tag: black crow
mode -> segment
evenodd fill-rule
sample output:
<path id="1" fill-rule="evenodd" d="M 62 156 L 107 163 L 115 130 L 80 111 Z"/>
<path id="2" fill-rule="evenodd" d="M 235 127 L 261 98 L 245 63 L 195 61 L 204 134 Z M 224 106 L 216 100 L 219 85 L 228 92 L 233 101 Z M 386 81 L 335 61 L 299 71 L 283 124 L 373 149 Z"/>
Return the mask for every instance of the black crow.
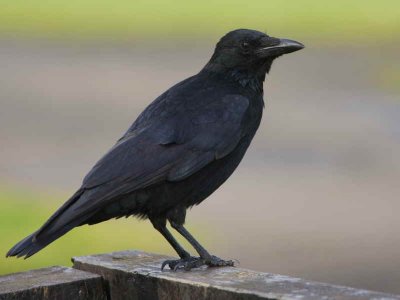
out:
<path id="1" fill-rule="evenodd" d="M 85 177 L 81 186 L 70 199 L 53 214 L 42 227 L 18 243 L 6 255 L 28 258 L 78 225 L 94 224 L 114 218 L 133 216 L 149 219 L 153 225 L 167 240 L 179 255 L 180 259 L 164 261 L 162 268 L 167 265 L 174 270 L 181 268 L 188 270 L 202 265 L 215 266 L 232 266 L 234 262 L 223 260 L 208 253 L 183 226 L 187 208 L 200 203 L 226 181 L 240 163 L 260 124 L 263 108 L 263 83 L 274 59 L 282 55 L 302 49 L 302 44 L 293 40 L 275 38 L 254 30 L 241 29 L 228 32 L 218 43 L 210 60 L 199 73 L 182 81 L 169 89 L 151 103 L 117 142 L 95 165 Z M 200 257 L 193 257 L 179 245 L 166 226 L 167 220 L 196 250 Z"/>

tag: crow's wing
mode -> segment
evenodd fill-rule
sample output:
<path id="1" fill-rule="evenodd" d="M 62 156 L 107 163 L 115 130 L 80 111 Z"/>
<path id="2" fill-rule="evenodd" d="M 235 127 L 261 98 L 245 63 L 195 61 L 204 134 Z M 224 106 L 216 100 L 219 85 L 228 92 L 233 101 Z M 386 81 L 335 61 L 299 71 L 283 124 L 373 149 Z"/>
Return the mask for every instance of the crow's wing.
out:
<path id="1" fill-rule="evenodd" d="M 246 133 L 242 123 L 249 105 L 249 99 L 239 95 L 228 95 L 221 100 L 210 103 L 198 110 L 185 112 L 184 114 L 171 116 L 167 119 L 154 117 L 152 121 L 144 122 L 145 126 L 139 126 L 128 132 L 93 168 L 84 179 L 81 189 L 84 190 L 82 196 L 69 206 L 65 212 L 62 208 L 58 211 L 58 216 L 53 216 L 52 231 L 87 215 L 88 217 L 117 197 L 165 181 L 180 181 L 195 173 L 208 164 L 227 155 L 236 147 L 240 140 Z"/>
<path id="2" fill-rule="evenodd" d="M 136 128 L 135 130 L 127 133 L 93 168 L 84 179 L 82 188 L 89 189 L 106 184 L 113 184 L 116 189 L 118 186 L 117 182 L 130 184 L 133 190 L 146 187 L 150 184 L 159 181 L 159 175 L 164 179 L 173 181 L 186 178 L 195 172 L 195 165 L 205 165 L 215 159 L 219 159 L 230 153 L 236 146 L 240 139 L 245 133 L 241 124 L 249 104 L 249 99 L 239 95 L 227 95 L 222 100 L 209 103 L 197 111 L 186 111 L 177 115 L 172 115 L 166 119 L 153 117 L 153 122 L 147 122 L 146 126 Z M 178 172 L 182 176 L 176 177 Z"/>

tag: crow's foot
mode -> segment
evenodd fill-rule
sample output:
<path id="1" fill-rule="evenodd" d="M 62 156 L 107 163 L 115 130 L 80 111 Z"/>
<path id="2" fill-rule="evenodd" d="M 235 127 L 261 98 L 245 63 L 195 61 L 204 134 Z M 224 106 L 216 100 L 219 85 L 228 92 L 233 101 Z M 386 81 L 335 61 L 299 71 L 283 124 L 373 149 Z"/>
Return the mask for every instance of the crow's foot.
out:
<path id="1" fill-rule="evenodd" d="M 174 260 L 167 260 L 162 263 L 161 270 L 163 270 L 167 264 L 171 270 L 175 271 L 179 269 L 190 270 L 190 269 L 199 267 L 205 264 L 204 260 L 198 257 L 194 257 L 190 256 L 191 257 Z"/>
<path id="2" fill-rule="evenodd" d="M 215 267 L 230 266 L 234 266 L 234 261 L 230 260 L 224 260 L 215 256 L 212 255 L 210 259 L 206 261 L 205 260 L 205 264 L 209 266 L 210 267 Z"/>
<path id="3" fill-rule="evenodd" d="M 171 270 L 175 271 L 179 269 L 183 269 L 187 271 L 191 270 L 193 268 L 197 268 L 206 265 L 210 267 L 211 267 L 234 266 L 234 262 L 231 260 L 226 261 L 219 258 L 215 256 L 211 256 L 209 259 L 205 259 L 198 257 L 190 257 L 177 260 L 167 260 L 162 263 L 161 270 L 163 270 L 167 264 Z"/>

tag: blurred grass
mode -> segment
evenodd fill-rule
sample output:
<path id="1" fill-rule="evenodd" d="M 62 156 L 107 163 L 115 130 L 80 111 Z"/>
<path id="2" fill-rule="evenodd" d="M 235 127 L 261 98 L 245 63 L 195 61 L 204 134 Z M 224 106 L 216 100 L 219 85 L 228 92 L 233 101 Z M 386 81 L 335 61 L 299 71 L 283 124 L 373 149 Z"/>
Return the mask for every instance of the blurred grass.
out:
<path id="1" fill-rule="evenodd" d="M 17 242 L 40 227 L 56 208 L 63 203 L 67 196 L 54 193 L 45 193 L 37 191 L 22 190 L 2 185 L 0 191 L 0 274 L 4 274 L 55 265 L 71 266 L 71 256 L 76 256 L 132 249 L 176 255 L 159 233 L 155 231 L 149 221 L 139 221 L 132 218 L 115 220 L 91 226 L 84 226 L 76 228 L 27 260 L 10 258 L 5 258 L 6 252 Z M 206 237 L 200 233 L 199 237 Z M 54 199 L 58 199 L 56 204 Z M 187 244 L 183 243 L 188 249 Z"/>
<path id="2" fill-rule="evenodd" d="M 383 40 L 399 39 L 400 19 L 400 0 L 365 1 L 361 0 L 342 0 L 330 1 L 308 0 L 280 0 L 255 0 L 247 3 L 235 0 L 203 1 L 179 1 L 85 0 L 1 0 L 0 5 L 0 35 L 57 38 L 101 38 L 114 39 L 147 38 L 162 40 L 181 37 L 185 39 L 206 38 L 214 38 L 231 29 L 247 27 L 270 32 L 277 35 L 301 38 L 314 38 L 321 42 L 335 41 L 339 42 L 354 43 L 360 41 L 373 44 Z"/>

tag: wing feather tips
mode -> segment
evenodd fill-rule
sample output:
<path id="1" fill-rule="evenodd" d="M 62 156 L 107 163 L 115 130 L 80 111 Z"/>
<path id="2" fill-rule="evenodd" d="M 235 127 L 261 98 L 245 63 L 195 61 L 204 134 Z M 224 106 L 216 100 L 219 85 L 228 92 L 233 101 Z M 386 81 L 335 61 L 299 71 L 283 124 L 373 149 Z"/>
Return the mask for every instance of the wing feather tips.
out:
<path id="1" fill-rule="evenodd" d="M 186 178 L 195 173 L 214 160 L 214 156 L 215 156 L 213 151 L 209 151 L 201 154 L 194 153 L 182 162 L 170 170 L 167 176 L 167 180 L 172 182 L 176 181 L 180 181 Z"/>

